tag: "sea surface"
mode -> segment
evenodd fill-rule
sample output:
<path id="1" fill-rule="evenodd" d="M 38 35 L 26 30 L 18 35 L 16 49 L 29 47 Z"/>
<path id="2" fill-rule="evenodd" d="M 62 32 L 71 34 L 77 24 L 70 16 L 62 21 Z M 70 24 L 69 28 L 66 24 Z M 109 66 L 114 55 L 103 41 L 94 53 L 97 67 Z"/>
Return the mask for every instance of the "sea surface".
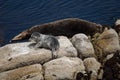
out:
<path id="1" fill-rule="evenodd" d="M 3 44 L 0 44 L 0 46 L 9 43 L 9 40 L 22 31 L 35 25 L 40 24 L 46 23 L 61 19 L 68 18 L 79 18 L 94 22 L 102 24 L 111 25 L 109 26 L 114 25 L 115 20 L 119 18 L 120 18 L 120 0 L 0 0 L 0 42 Z"/>

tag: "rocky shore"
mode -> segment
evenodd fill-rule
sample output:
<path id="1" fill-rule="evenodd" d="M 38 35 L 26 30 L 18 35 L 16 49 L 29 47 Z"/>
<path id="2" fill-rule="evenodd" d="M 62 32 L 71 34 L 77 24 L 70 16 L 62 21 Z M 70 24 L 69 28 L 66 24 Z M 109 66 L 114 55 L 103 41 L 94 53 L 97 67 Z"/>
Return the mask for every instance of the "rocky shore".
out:
<path id="1" fill-rule="evenodd" d="M 60 43 L 60 47 L 58 51 L 57 49 L 57 57 L 56 59 L 52 59 L 52 55 L 50 50 L 42 48 L 36 50 L 33 48 L 28 47 L 33 43 L 29 42 L 14 43 L 8 44 L 2 47 L 0 47 L 0 80 L 119 80 L 120 78 L 120 30 L 118 30 L 120 27 L 119 28 L 120 23 L 116 22 L 115 28 L 114 29 L 110 28 L 102 28 L 102 31 L 98 31 L 91 36 L 84 33 L 79 32 L 70 37 L 63 35 L 57 35 L 56 37 Z M 95 27 L 93 31 L 96 30 Z M 88 29 L 91 28 L 90 26 Z M 17 37 L 20 36 L 19 34 Z M 18 38 L 21 39 L 23 38 Z"/>

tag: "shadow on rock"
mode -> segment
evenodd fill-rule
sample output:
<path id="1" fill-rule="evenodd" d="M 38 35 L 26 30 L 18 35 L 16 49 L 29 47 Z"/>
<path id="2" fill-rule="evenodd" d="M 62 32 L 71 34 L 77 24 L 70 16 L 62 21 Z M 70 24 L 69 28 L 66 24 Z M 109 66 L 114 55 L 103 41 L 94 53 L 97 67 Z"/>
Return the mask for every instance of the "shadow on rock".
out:
<path id="1" fill-rule="evenodd" d="M 105 65 L 104 63 L 104 69 L 103 67 L 104 71 L 104 76 L 103 74 L 104 79 L 102 80 L 119 80 L 120 78 L 120 51 L 116 51 L 113 57 L 106 61 Z"/>

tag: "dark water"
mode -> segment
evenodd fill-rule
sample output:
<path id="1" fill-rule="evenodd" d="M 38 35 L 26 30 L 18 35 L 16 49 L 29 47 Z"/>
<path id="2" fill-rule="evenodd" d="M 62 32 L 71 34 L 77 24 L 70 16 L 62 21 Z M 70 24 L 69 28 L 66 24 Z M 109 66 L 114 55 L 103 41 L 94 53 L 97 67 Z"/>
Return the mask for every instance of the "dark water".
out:
<path id="1" fill-rule="evenodd" d="M 61 19 L 72 17 L 79 18 L 91 21 L 102 24 L 111 25 L 113 25 L 116 19 L 119 18 L 120 18 L 120 0 L 0 0 L 0 42 L 1 40 L 5 41 L 2 43 L 5 44 L 14 36 L 23 30 L 29 28 L 34 25 L 39 24 L 45 23 Z"/>

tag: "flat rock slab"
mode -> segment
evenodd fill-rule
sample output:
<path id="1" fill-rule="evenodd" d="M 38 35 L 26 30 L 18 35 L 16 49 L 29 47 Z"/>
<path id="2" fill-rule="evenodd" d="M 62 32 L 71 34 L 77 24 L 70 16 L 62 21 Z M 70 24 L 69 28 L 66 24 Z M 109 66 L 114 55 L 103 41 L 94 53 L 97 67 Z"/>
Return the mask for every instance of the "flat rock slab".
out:
<path id="1" fill-rule="evenodd" d="M 52 59 L 52 55 L 50 50 L 44 49 L 37 49 L 39 50 L 32 49 L 28 47 L 31 43 L 29 42 L 25 42 L 21 43 L 9 44 L 1 48 L 0 49 L 0 72 L 1 72 L 13 69 L 24 66 L 33 64 L 40 63 L 42 64 Z"/>
<path id="2" fill-rule="evenodd" d="M 42 67 L 40 64 L 35 64 L 33 65 L 28 66 L 24 67 L 23 67 L 16 69 L 4 72 L 0 73 L 0 80 L 44 80 L 43 76 Z"/>
<path id="3" fill-rule="evenodd" d="M 85 72 L 85 68 L 82 60 L 78 58 L 71 58 L 67 57 L 63 57 L 61 58 L 55 59 L 48 62 L 43 65 L 44 72 L 45 72 L 44 76 L 45 80 L 76 80 L 76 77 L 77 73 L 81 72 L 81 73 Z"/>

